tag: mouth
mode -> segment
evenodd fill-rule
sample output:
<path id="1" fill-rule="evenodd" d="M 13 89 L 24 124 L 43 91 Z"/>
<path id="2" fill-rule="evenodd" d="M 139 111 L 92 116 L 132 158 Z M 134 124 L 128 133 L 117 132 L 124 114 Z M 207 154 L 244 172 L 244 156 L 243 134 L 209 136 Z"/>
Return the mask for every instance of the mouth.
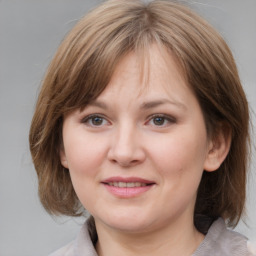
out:
<path id="1" fill-rule="evenodd" d="M 155 182 L 139 178 L 133 177 L 127 178 L 117 177 L 113 177 L 103 181 L 102 183 L 111 194 L 117 197 L 122 198 L 127 198 L 136 197 L 146 192 L 152 188 L 156 183 Z"/>
<path id="2" fill-rule="evenodd" d="M 111 186 L 125 188 L 142 187 L 149 186 L 155 184 L 157 184 L 153 181 L 137 177 L 112 177 L 102 181 L 102 183 Z"/>
<path id="3" fill-rule="evenodd" d="M 123 188 L 129 188 L 140 187 L 144 187 L 150 185 L 150 184 L 143 183 L 139 182 L 111 182 L 107 183 L 103 183 L 110 186 L 111 186 Z"/>

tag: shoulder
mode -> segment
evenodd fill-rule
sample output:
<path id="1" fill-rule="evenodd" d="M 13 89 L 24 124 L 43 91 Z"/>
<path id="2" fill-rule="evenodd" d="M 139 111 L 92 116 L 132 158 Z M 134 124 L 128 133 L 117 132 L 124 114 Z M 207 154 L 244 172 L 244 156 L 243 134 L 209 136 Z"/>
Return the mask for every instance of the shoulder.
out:
<path id="1" fill-rule="evenodd" d="M 88 229 L 89 221 L 87 220 L 82 227 L 76 239 L 72 242 L 63 247 L 56 251 L 50 254 L 49 256 L 73 256 L 77 255 L 92 256 L 97 256 L 97 254 L 90 236 Z"/>
<path id="2" fill-rule="evenodd" d="M 253 256 L 253 254 L 249 252 L 247 245 L 247 238 L 240 234 L 234 231 L 227 229 L 225 223 L 223 219 L 220 218 L 214 222 L 211 226 L 204 240 L 195 253 L 194 256 L 212 255 L 217 256 Z"/>
<path id="3" fill-rule="evenodd" d="M 73 256 L 74 254 L 74 242 L 72 242 L 54 252 L 49 255 L 50 256 Z"/>

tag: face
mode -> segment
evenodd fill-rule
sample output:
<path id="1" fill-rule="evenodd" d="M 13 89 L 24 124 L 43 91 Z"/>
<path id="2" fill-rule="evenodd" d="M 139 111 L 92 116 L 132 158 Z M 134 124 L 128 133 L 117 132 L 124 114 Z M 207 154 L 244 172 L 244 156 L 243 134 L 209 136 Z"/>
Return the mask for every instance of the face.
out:
<path id="1" fill-rule="evenodd" d="M 193 221 L 193 213 L 197 190 L 203 171 L 207 166 L 209 146 L 203 115 L 198 102 L 185 80 L 173 56 L 164 57 L 157 47 L 152 47 L 149 58 L 149 71 L 147 79 L 142 79 L 137 57 L 132 53 L 126 56 L 118 65 L 108 86 L 100 96 L 83 110 L 77 110 L 69 114 L 64 118 L 63 131 L 63 141 L 64 147 L 61 153 L 61 161 L 64 166 L 69 169 L 74 188 L 82 204 L 94 217 L 97 225 L 106 225 L 111 228 L 133 232 L 148 231 L 171 225 L 175 223 Z"/>

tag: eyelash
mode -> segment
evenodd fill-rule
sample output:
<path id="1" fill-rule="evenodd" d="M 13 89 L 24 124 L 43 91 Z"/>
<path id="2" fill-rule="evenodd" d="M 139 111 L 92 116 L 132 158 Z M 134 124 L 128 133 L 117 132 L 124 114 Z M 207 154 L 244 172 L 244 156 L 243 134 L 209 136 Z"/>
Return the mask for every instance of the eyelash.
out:
<path id="1" fill-rule="evenodd" d="M 102 120 L 103 123 L 104 121 L 108 123 L 109 123 L 105 117 L 100 114 L 92 114 L 88 116 L 87 116 L 80 121 L 88 126 L 93 127 L 101 127 L 102 125 L 106 125 L 104 124 L 96 125 L 92 123 L 94 118 L 98 118 Z"/>
<path id="2" fill-rule="evenodd" d="M 162 124 L 158 125 L 154 123 L 153 125 L 152 123 L 152 126 L 161 127 L 165 127 L 169 125 L 170 124 L 176 123 L 176 119 L 175 118 L 168 115 L 162 114 L 155 114 L 151 116 L 150 116 L 147 122 L 145 123 L 147 124 L 151 122 L 151 121 L 155 122 L 153 121 L 157 118 L 159 118 L 163 119 L 164 123 L 165 124 Z M 166 123 L 167 121 L 167 125 Z"/>
<path id="3" fill-rule="evenodd" d="M 176 123 L 176 119 L 175 118 L 168 115 L 162 114 L 156 114 L 152 115 L 147 118 L 146 125 L 149 125 L 157 127 L 165 127 L 169 125 L 170 124 Z M 100 114 L 92 114 L 88 116 L 87 116 L 80 121 L 90 127 L 100 127 L 110 123 L 105 117 Z M 160 118 L 163 123 L 157 124 L 156 123 L 150 124 L 151 120 L 153 123 L 155 119 L 156 121 L 156 118 Z M 92 123 L 94 118 L 99 118 L 101 122 L 99 125 L 95 124 Z"/>

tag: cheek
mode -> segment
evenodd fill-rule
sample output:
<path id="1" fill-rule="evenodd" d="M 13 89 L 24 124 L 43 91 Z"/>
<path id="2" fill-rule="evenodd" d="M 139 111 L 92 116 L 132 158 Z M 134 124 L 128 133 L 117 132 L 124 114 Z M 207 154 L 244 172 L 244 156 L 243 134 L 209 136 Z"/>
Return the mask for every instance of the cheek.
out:
<path id="1" fill-rule="evenodd" d="M 165 174 L 163 175 L 183 175 L 183 173 L 188 173 L 189 176 L 191 176 L 197 172 L 201 175 L 203 168 L 206 155 L 206 135 L 200 135 L 186 131 L 181 130 L 178 134 L 174 134 L 163 140 L 159 143 L 155 142 L 155 146 L 152 150 L 150 155 L 154 157 L 154 161 L 158 166 L 159 170 Z"/>
<path id="2" fill-rule="evenodd" d="M 98 139 L 93 136 L 85 136 L 77 134 L 77 135 L 66 137 L 66 140 L 64 142 L 65 152 L 71 174 L 80 176 L 87 175 L 92 175 L 97 173 L 97 166 L 99 166 L 104 157 L 106 149 L 103 147 L 104 143 Z"/>
<path id="3" fill-rule="evenodd" d="M 95 182 L 99 181 L 99 175 L 103 157 L 104 154 L 102 152 L 103 148 L 96 143 L 92 144 L 92 140 L 83 140 L 80 136 L 80 139 L 75 138 L 66 141 L 66 154 L 68 162 L 71 179 L 74 189 L 80 201 L 85 209 L 89 210 L 95 202 L 95 197 L 91 195 L 93 190 L 96 197 Z"/>

